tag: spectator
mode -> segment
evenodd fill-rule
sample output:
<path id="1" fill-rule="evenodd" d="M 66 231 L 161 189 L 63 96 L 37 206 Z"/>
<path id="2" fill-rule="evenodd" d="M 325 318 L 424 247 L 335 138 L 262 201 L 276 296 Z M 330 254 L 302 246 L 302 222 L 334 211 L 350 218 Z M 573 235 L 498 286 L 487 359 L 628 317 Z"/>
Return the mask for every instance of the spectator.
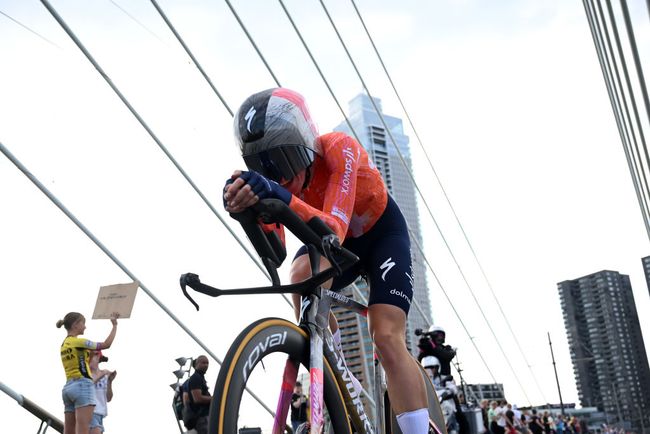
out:
<path id="1" fill-rule="evenodd" d="M 97 401 L 90 426 L 90 434 L 102 434 L 105 430 L 103 424 L 103 420 L 107 415 L 107 402 L 111 401 L 113 396 L 112 383 L 116 375 L 116 371 L 99 369 L 99 363 L 108 361 L 108 357 L 104 356 L 101 351 L 93 351 L 90 361 L 90 368 L 92 373 L 92 377 L 95 384 L 96 400 Z"/>
<path id="2" fill-rule="evenodd" d="M 206 356 L 202 355 L 196 358 L 193 362 L 194 372 L 189 379 L 187 387 L 189 394 L 189 411 L 194 417 L 195 421 L 194 428 L 198 434 L 207 434 L 208 430 L 208 416 L 212 397 L 210 395 L 205 377 L 209 364 L 209 362 Z M 184 422 L 189 430 L 193 428 L 188 427 L 184 416 Z"/>
<path id="3" fill-rule="evenodd" d="M 481 414 L 482 416 L 483 426 L 484 430 L 483 431 L 484 433 L 488 433 L 489 431 L 488 410 L 489 402 L 486 398 L 480 401 Z"/>
<path id="4" fill-rule="evenodd" d="M 544 431 L 544 427 L 540 420 L 539 416 L 537 416 L 537 410 L 533 408 L 529 423 L 529 428 L 532 432 L 534 434 L 542 434 Z"/>
<path id="5" fill-rule="evenodd" d="M 545 434 L 551 434 L 551 418 L 548 411 L 544 411 L 544 412 L 541 419 Z"/>
<path id="6" fill-rule="evenodd" d="M 506 407 L 505 416 L 506 423 L 507 427 L 507 432 L 510 434 L 515 434 L 517 433 L 516 426 L 517 426 L 515 418 L 515 414 L 513 410 L 512 409 L 512 405 L 508 403 Z"/>
<path id="7" fill-rule="evenodd" d="M 303 394 L 301 382 L 297 381 L 294 387 L 294 391 L 292 396 L 291 413 L 291 421 L 293 432 L 296 433 L 299 426 L 303 423 L 307 422 L 307 418 L 308 398 Z"/>
<path id="8" fill-rule="evenodd" d="M 111 318 L 112 328 L 107 338 L 102 342 L 95 342 L 79 337 L 86 329 L 84 316 L 77 312 L 69 312 L 64 318 L 56 323 L 57 328 L 65 327 L 67 335 L 61 346 L 60 353 L 67 381 L 62 390 L 62 396 L 64 404 L 64 434 L 88 434 L 94 408 L 96 404 L 95 389 L 89 365 L 90 351 L 95 350 L 107 349 L 111 346 L 116 334 L 118 314 L 113 314 Z"/>
<path id="9" fill-rule="evenodd" d="M 505 412 L 506 414 L 506 408 L 507 402 L 504 400 L 500 401 L 496 410 L 496 417 L 497 424 L 499 428 L 498 434 L 503 434 L 506 432 L 507 422 Z"/>
<path id="10" fill-rule="evenodd" d="M 504 434 L 504 433 L 498 423 L 499 416 L 498 411 L 498 405 L 497 401 L 491 401 L 489 411 L 488 409 L 488 414 L 489 426 L 491 434 Z"/>
<path id="11" fill-rule="evenodd" d="M 556 423 L 556 433 L 559 434 L 564 434 L 565 425 L 564 421 L 564 417 L 561 415 L 559 416 L 558 417 Z"/>

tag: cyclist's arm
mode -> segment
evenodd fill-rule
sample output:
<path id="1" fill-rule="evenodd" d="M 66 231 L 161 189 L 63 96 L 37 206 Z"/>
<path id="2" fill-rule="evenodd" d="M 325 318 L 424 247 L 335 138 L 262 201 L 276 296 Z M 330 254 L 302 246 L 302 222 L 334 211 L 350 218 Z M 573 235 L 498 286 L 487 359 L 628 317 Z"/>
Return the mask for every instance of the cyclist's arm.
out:
<path id="1" fill-rule="evenodd" d="M 318 217 L 322 220 L 333 230 L 340 240 L 344 240 L 349 226 L 353 211 L 356 193 L 357 177 L 361 152 L 361 147 L 353 138 L 341 133 L 336 133 L 331 136 L 324 147 L 324 153 L 323 157 L 331 175 L 326 188 L 323 206 L 322 210 L 316 209 L 294 195 L 289 205 L 305 222 L 314 217 Z"/>

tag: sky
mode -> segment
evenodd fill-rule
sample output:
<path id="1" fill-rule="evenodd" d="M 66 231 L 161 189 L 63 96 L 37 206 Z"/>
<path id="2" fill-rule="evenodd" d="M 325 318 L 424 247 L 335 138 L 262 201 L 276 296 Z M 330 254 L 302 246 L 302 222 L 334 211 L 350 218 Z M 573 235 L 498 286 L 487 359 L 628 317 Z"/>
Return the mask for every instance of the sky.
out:
<path id="1" fill-rule="evenodd" d="M 556 283 L 606 269 L 630 275 L 644 337 L 650 334 L 650 302 L 640 262 L 650 248 L 581 2 L 442 0 L 436 2 L 359 0 L 357 4 L 423 143 L 426 157 L 408 125 L 416 179 L 435 218 L 435 223 L 420 200 L 420 216 L 426 256 L 440 283 L 428 274 L 433 319 L 447 330 L 447 342 L 457 347 L 464 378 L 470 383 L 501 381 L 509 400 L 520 405 L 559 402 L 546 333 L 551 335 L 564 402 L 578 402 Z M 224 288 L 264 285 L 264 276 L 39 1 L 0 0 L 0 140 L 114 255 L 220 359 L 241 329 L 265 315 L 292 319 L 291 307 L 279 296 L 197 298 L 202 308 L 197 313 L 179 292 L 178 277 L 187 270 L 198 273 L 204 282 Z M 69 311 L 81 311 L 88 318 L 86 336 L 101 342 L 111 329 L 108 320 L 90 320 L 100 286 L 129 282 L 129 278 L 59 210 L 6 158 L 0 155 L 0 272 L 3 288 L 0 381 L 63 419 L 60 391 L 65 381 L 58 350 L 65 333 L 54 324 Z M 91 2 L 55 0 L 51 3 L 159 139 L 224 218 L 219 191 L 228 175 L 243 165 L 233 140 L 230 116 L 149 1 L 99 0 Z M 144 291 L 139 291 L 131 318 L 121 320 L 107 367 L 118 371 L 105 425 L 108 432 L 177 432 L 171 408 L 174 359 L 206 353 Z M 230 107 L 234 110 L 248 95 L 276 85 L 224 2 L 159 0 L 160 5 Z M 278 2 L 254 0 L 232 3 L 282 85 L 303 93 L 322 134 L 340 123 L 343 117 Z M 343 108 L 363 89 L 319 3 L 289 0 L 286 5 Z M 406 118 L 349 1 L 325 1 L 373 96 L 381 98 L 385 114 Z M 0 433 L 37 429 L 39 422 L 4 394 L 0 398 Z M 650 53 L 650 20 L 643 0 L 629 2 L 640 53 Z M 425 158 L 429 156 L 493 288 L 489 289 Z M 206 376 L 212 391 L 219 367 L 213 358 Z M 444 242 L 448 244 L 468 283 L 463 279 Z M 485 312 L 489 328 L 473 298 Z M 521 352 L 507 325 L 515 331 Z M 481 352 L 479 357 L 465 329 Z"/>

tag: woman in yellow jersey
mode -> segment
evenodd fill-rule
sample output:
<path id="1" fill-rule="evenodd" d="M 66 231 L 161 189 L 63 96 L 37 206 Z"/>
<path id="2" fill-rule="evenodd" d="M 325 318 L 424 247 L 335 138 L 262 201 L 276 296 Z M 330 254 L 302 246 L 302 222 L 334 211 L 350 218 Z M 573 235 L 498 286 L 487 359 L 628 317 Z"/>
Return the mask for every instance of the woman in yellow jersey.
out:
<path id="1" fill-rule="evenodd" d="M 107 338 L 102 342 L 94 342 L 81 337 L 86 328 L 84 315 L 76 312 L 69 312 L 64 318 L 56 323 L 57 328 L 64 326 L 67 331 L 67 335 L 61 346 L 61 358 L 67 380 L 62 392 L 65 416 L 64 423 L 64 434 L 88 434 L 95 404 L 95 388 L 89 364 L 91 350 L 99 350 L 109 348 L 114 340 L 117 328 L 117 314 L 111 318 L 112 328 Z"/>

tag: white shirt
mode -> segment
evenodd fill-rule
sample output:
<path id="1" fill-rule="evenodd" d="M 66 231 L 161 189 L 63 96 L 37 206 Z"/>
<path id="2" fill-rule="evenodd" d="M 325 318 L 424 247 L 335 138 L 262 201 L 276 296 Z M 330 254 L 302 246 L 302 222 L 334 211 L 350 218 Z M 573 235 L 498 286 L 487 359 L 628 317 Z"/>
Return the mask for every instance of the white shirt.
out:
<path id="1" fill-rule="evenodd" d="M 97 402 L 93 413 L 103 416 L 107 416 L 107 398 L 108 380 L 108 376 L 104 375 L 100 380 L 95 383 L 96 400 Z"/>
<path id="2" fill-rule="evenodd" d="M 506 421 L 506 414 L 505 416 L 506 408 L 504 407 L 497 407 L 495 413 L 496 411 L 497 419 L 497 424 L 500 426 L 505 428 L 507 424 Z"/>

